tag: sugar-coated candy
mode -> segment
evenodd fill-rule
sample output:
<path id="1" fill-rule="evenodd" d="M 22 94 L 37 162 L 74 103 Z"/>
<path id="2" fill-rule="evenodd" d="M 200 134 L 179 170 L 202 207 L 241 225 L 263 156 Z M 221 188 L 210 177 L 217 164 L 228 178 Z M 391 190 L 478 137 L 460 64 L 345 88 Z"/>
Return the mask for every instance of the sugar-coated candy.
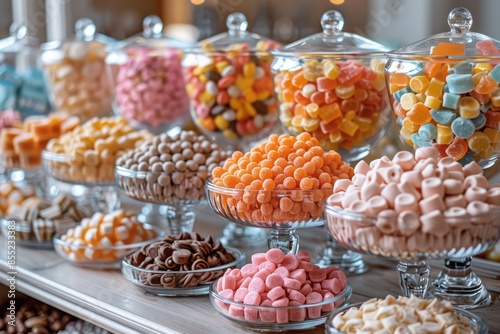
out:
<path id="1" fill-rule="evenodd" d="M 242 275 L 246 276 L 245 280 L 234 280 L 233 270 L 227 270 L 216 284 L 217 292 L 220 296 L 241 304 L 227 304 L 220 300 L 216 302 L 222 309 L 233 317 L 253 321 L 284 323 L 302 321 L 306 319 L 316 319 L 346 302 L 345 298 L 334 301 L 346 288 L 348 283 L 345 274 L 336 267 L 320 268 L 310 262 L 310 253 L 301 251 L 301 256 L 290 253 L 285 255 L 280 249 L 271 249 L 265 253 L 259 253 L 257 257 L 252 256 L 252 263 L 243 266 L 241 270 Z M 265 283 L 254 270 L 263 264 L 262 258 L 281 259 L 273 270 L 269 272 Z M 284 265 L 295 268 L 290 273 Z M 242 286 L 249 280 L 248 287 Z M 232 284 L 226 284 L 227 280 L 231 280 Z M 295 308 L 288 306 L 304 306 Z M 258 308 L 251 306 L 263 306 Z"/>

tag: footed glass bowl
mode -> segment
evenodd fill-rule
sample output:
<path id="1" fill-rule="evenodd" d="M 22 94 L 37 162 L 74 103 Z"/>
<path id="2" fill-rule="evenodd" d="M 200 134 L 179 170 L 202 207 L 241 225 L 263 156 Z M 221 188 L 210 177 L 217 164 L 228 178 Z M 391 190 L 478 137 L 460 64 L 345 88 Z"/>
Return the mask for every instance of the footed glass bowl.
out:
<path id="1" fill-rule="evenodd" d="M 440 234 L 423 233 L 420 228 L 410 234 L 402 232 L 397 224 L 391 227 L 391 223 L 384 222 L 377 216 L 347 211 L 327 204 L 325 212 L 327 221 L 327 226 L 335 240 L 341 245 L 350 250 L 383 257 L 399 259 L 398 267 L 403 295 L 408 297 L 412 294 L 420 298 L 435 297 L 448 300 L 454 304 L 466 307 L 475 307 L 489 303 L 490 297 L 480 280 L 471 270 L 470 265 L 471 257 L 481 253 L 494 245 L 500 237 L 500 221 L 498 217 L 500 209 L 492 209 L 489 213 L 473 216 L 445 217 L 439 226 L 449 229 Z M 432 284 L 432 293 L 428 295 L 430 276 L 430 267 L 426 264 L 426 260 L 446 258 L 444 270 Z"/>
<path id="2" fill-rule="evenodd" d="M 329 313 L 333 310 L 348 304 L 352 295 L 352 287 L 348 284 L 344 290 L 333 298 L 316 303 L 282 307 L 274 306 L 262 306 L 250 305 L 233 301 L 223 297 L 217 291 L 217 281 L 210 286 L 210 300 L 217 311 L 223 316 L 233 322 L 247 329 L 260 332 L 275 331 L 279 332 L 293 330 L 303 330 L 315 327 L 324 323 Z"/>
<path id="3" fill-rule="evenodd" d="M 217 186 L 209 181 L 207 186 L 208 202 L 217 214 L 229 221 L 248 226 L 267 228 L 271 229 L 268 239 L 268 248 L 278 248 L 287 253 L 297 253 L 299 246 L 299 238 L 295 232 L 298 228 L 308 228 L 323 225 L 323 201 L 331 194 L 332 190 L 274 190 L 270 191 L 260 190 L 255 191 Z"/>

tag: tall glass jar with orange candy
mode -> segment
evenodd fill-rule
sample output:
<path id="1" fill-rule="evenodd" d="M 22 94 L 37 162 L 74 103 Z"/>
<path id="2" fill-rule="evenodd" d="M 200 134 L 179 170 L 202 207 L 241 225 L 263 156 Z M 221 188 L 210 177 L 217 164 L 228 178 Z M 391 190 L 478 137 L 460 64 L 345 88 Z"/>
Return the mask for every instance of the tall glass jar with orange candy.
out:
<path id="1" fill-rule="evenodd" d="M 388 124 L 390 109 L 388 104 L 383 73 L 385 63 L 384 46 L 355 34 L 343 32 L 344 18 L 338 11 L 331 10 L 323 14 L 321 21 L 323 31 L 295 42 L 273 52 L 275 58 L 271 68 L 276 72 L 275 84 L 279 105 L 279 113 L 282 126 L 285 132 L 295 135 L 305 131 L 319 140 L 323 148 L 339 152 L 344 160 L 349 161 L 359 160 L 369 154 L 370 150 L 385 134 Z"/>

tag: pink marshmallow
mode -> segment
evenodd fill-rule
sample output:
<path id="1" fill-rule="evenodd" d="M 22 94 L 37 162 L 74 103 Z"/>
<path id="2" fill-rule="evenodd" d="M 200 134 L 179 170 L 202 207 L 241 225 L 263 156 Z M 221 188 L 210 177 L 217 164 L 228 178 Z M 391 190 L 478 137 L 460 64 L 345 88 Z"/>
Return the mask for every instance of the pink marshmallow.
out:
<path id="1" fill-rule="evenodd" d="M 308 272 L 314 269 L 314 265 L 311 262 L 307 261 L 302 261 L 301 259 L 299 266 L 307 272 Z"/>
<path id="2" fill-rule="evenodd" d="M 477 186 L 473 186 L 468 188 L 467 189 L 464 196 L 468 203 L 469 202 L 477 201 L 482 202 L 486 202 L 486 201 L 488 197 L 488 191 L 484 188 L 482 188 Z"/>
<path id="3" fill-rule="evenodd" d="M 361 200 L 361 191 L 359 190 L 355 190 L 351 191 L 347 191 L 341 203 L 342 204 L 342 208 L 347 208 L 349 207 L 351 203 L 356 201 Z"/>
<path id="4" fill-rule="evenodd" d="M 247 277 L 243 279 L 243 281 L 239 287 L 240 288 L 248 288 L 250 283 L 252 279 L 251 277 Z"/>
<path id="5" fill-rule="evenodd" d="M 282 250 L 278 249 L 274 248 L 276 249 L 271 249 L 266 252 L 265 256 L 267 261 L 271 262 L 275 264 L 279 264 L 280 263 L 284 260 L 285 256 L 285 255 Z M 275 269 L 274 267 L 273 271 Z"/>
<path id="6" fill-rule="evenodd" d="M 380 212 L 379 213 L 377 217 L 376 226 L 381 232 L 386 234 L 390 233 L 394 233 L 396 231 L 397 223 L 397 213 L 393 210 L 384 210 Z"/>
<path id="7" fill-rule="evenodd" d="M 359 174 L 366 175 L 371 169 L 371 168 L 364 160 L 360 160 L 356 165 L 354 168 L 354 172 L 355 174 Z"/>
<path id="8" fill-rule="evenodd" d="M 322 295 L 314 291 L 312 292 L 306 296 L 306 304 L 314 304 L 319 303 L 324 300 Z M 308 317 L 314 319 L 319 318 L 321 315 L 321 306 L 316 306 L 314 307 L 309 307 L 307 308 L 308 312 Z"/>
<path id="9" fill-rule="evenodd" d="M 305 296 L 306 295 L 313 291 L 312 288 L 313 287 L 309 284 L 304 284 L 300 290 L 298 291 Z M 292 289 L 291 291 L 293 291 Z"/>
<path id="10" fill-rule="evenodd" d="M 300 290 L 301 288 L 301 282 L 295 279 L 289 278 L 284 278 L 283 283 L 283 287 L 295 290 Z"/>
<path id="11" fill-rule="evenodd" d="M 394 200 L 400 193 L 399 189 L 396 183 L 390 183 L 383 188 L 380 194 L 387 201 L 389 208 L 394 208 Z"/>
<path id="12" fill-rule="evenodd" d="M 275 273 L 273 273 L 268 276 L 265 281 L 266 285 L 269 289 L 272 289 L 279 286 L 279 287 L 283 286 L 284 278 L 279 275 Z"/>
<path id="13" fill-rule="evenodd" d="M 420 227 L 420 222 L 419 217 L 415 212 L 409 211 L 402 211 L 398 216 L 397 221 L 397 225 L 398 229 L 402 235 L 407 236 L 411 235 L 412 234 L 417 231 Z"/>
<path id="14" fill-rule="evenodd" d="M 261 298 L 258 292 L 256 291 L 249 291 L 244 298 L 244 304 L 251 305 L 260 305 L 261 301 Z"/>
<path id="15" fill-rule="evenodd" d="M 277 322 L 276 321 L 276 310 L 275 310 L 269 307 L 273 305 L 271 300 L 264 300 L 261 304 L 261 306 L 266 306 L 266 308 L 260 308 L 259 311 L 259 317 L 262 322 L 271 323 Z"/>
<path id="16" fill-rule="evenodd" d="M 372 197 L 376 195 L 379 195 L 381 191 L 381 188 L 379 184 L 374 182 L 367 182 L 362 186 L 361 191 L 361 198 L 363 201 L 367 201 Z"/>
<path id="17" fill-rule="evenodd" d="M 348 179 L 340 179 L 336 181 L 334 185 L 333 192 L 334 194 L 340 192 L 345 192 L 348 186 L 352 185 L 352 181 Z"/>
<path id="18" fill-rule="evenodd" d="M 446 208 L 442 197 L 437 194 L 433 195 L 423 199 L 418 203 L 418 207 L 419 207 L 422 214 L 424 214 L 437 210 L 442 212 Z M 411 210 L 409 211 L 413 211 L 415 210 Z"/>
<path id="19" fill-rule="evenodd" d="M 471 175 L 476 175 L 478 174 L 483 175 L 483 171 L 482 167 L 476 162 L 474 160 L 463 167 L 463 172 L 465 177 L 467 177 Z"/>
<path id="20" fill-rule="evenodd" d="M 423 178 L 422 174 L 418 171 L 407 171 L 402 174 L 400 180 L 401 184 L 406 182 L 410 184 L 413 188 L 418 189 L 420 189 Z"/>
<path id="21" fill-rule="evenodd" d="M 475 186 L 488 189 L 488 182 L 484 175 L 470 175 L 465 178 L 464 183 L 464 188 L 466 189 L 470 187 L 474 187 Z"/>
<path id="22" fill-rule="evenodd" d="M 334 310 L 335 308 L 335 304 L 336 303 L 332 302 L 322 306 L 322 312 L 330 312 Z M 323 297 L 324 301 L 326 301 L 335 298 L 335 296 L 333 293 L 329 292 L 327 292 Z"/>
<path id="23" fill-rule="evenodd" d="M 343 192 L 339 192 L 329 196 L 327 199 L 327 204 L 331 206 L 343 207 L 342 206 L 342 201 L 345 195 L 345 193 Z"/>
<path id="24" fill-rule="evenodd" d="M 276 264 L 270 261 L 265 261 L 259 265 L 259 270 L 266 269 L 270 272 L 273 272 L 276 268 Z"/>
<path id="25" fill-rule="evenodd" d="M 289 299 L 293 301 L 297 301 L 302 304 L 304 304 L 306 299 L 305 295 L 304 295 L 299 291 L 294 290 L 290 290 L 289 295 L 288 294 Z"/>
<path id="26" fill-rule="evenodd" d="M 438 150 L 433 147 L 421 147 L 423 148 L 418 148 L 415 152 L 415 160 L 418 162 L 425 159 L 430 158 L 435 161 L 437 162 L 439 159 L 440 155 Z"/>
<path id="27" fill-rule="evenodd" d="M 248 293 L 248 289 L 246 288 L 238 288 L 234 294 L 234 301 L 237 302 L 241 303 L 244 301 L 245 297 Z"/>
<path id="28" fill-rule="evenodd" d="M 382 184 L 383 182 L 383 180 L 381 176 L 374 170 L 370 170 L 366 175 L 366 182 L 364 183 L 371 182 L 378 184 Z"/>
<path id="29" fill-rule="evenodd" d="M 236 288 L 236 277 L 231 275 L 227 275 L 222 277 L 222 290 L 231 289 L 231 290 L 235 290 Z"/>
<path id="30" fill-rule="evenodd" d="M 299 267 L 300 261 L 298 257 L 298 255 L 295 255 L 291 253 L 287 254 L 286 254 L 283 260 L 280 264 L 280 266 L 285 268 L 290 272 L 294 270 Z"/>
<path id="31" fill-rule="evenodd" d="M 321 283 L 317 282 L 313 283 L 312 284 L 312 290 L 315 292 L 320 292 L 322 290 Z"/>
<path id="32" fill-rule="evenodd" d="M 244 317 L 246 321 L 258 321 L 259 317 L 259 311 L 257 308 L 253 307 L 245 307 L 244 310 Z"/>
<path id="33" fill-rule="evenodd" d="M 254 278 L 260 278 L 264 282 L 271 273 L 270 271 L 264 268 L 264 269 L 259 270 L 253 277 Z"/>
<path id="34" fill-rule="evenodd" d="M 421 190 L 422 196 L 424 199 L 433 195 L 436 194 L 440 197 L 444 197 L 444 188 L 443 183 L 441 179 L 436 177 L 431 177 L 424 179 L 421 184 Z"/>
<path id="35" fill-rule="evenodd" d="M 458 172 L 462 173 L 463 169 L 460 163 L 459 163 L 452 158 L 450 157 L 444 157 L 446 158 L 441 158 L 438 162 L 438 167 L 442 167 L 448 171 L 448 173 L 453 172 Z"/>
<path id="36" fill-rule="evenodd" d="M 304 321 L 307 315 L 306 309 L 304 308 L 290 308 L 289 311 L 289 320 L 293 322 L 299 322 Z M 292 301 L 289 302 L 289 306 L 299 306 L 304 304 L 297 301 L 290 300 Z"/>
<path id="37" fill-rule="evenodd" d="M 474 221 L 475 216 L 483 215 L 489 212 L 489 205 L 486 203 L 475 201 L 473 201 L 468 204 L 466 208 L 468 214 L 472 217 L 473 221 Z"/>
<path id="38" fill-rule="evenodd" d="M 347 287 L 347 283 L 348 281 L 346 276 L 344 272 L 340 270 L 331 272 L 328 278 L 330 279 L 337 278 L 340 282 L 341 283 L 342 291 Z"/>
<path id="39" fill-rule="evenodd" d="M 448 169 L 447 171 L 444 167 L 440 166 L 439 165 L 435 171 L 435 177 L 439 178 L 443 181 L 449 178 L 449 174 Z"/>
<path id="40" fill-rule="evenodd" d="M 389 207 L 387 200 L 383 197 L 379 195 L 377 195 L 370 198 L 367 203 L 368 211 L 368 213 L 373 214 L 377 214 L 382 211 L 388 209 Z"/>
<path id="41" fill-rule="evenodd" d="M 446 210 L 445 210 L 443 214 L 447 223 L 452 227 L 463 229 L 461 228 L 469 228 L 471 224 L 469 215 L 464 207 L 452 207 Z"/>
<path id="42" fill-rule="evenodd" d="M 421 171 L 422 177 L 425 179 L 433 177 L 435 177 L 437 173 L 437 166 L 434 164 L 427 164 Z"/>
<path id="43" fill-rule="evenodd" d="M 404 171 L 414 170 L 413 169 L 416 163 L 414 156 L 411 152 L 405 151 L 398 151 L 394 156 L 392 160 L 394 164 L 395 164 L 399 165 L 402 169 Z"/>
<path id="44" fill-rule="evenodd" d="M 281 266 L 275 269 L 274 274 L 277 274 L 281 276 L 282 278 L 289 277 L 290 273 L 287 268 Z"/>
<path id="45" fill-rule="evenodd" d="M 309 278 L 313 283 L 320 282 L 320 283 L 326 279 L 327 277 L 326 270 L 322 269 L 316 269 L 309 272 Z"/>
<path id="46" fill-rule="evenodd" d="M 418 205 L 417 200 L 413 194 L 409 193 L 400 193 L 395 199 L 394 203 L 394 207 L 396 212 L 399 213 L 403 211 L 417 211 L 418 207 Z"/>
<path id="47" fill-rule="evenodd" d="M 284 298 L 273 301 L 272 305 L 273 307 L 277 307 L 276 312 L 276 322 L 279 323 L 287 323 L 289 322 L 287 306 L 288 306 L 289 301 L 287 298 Z"/>
<path id="48" fill-rule="evenodd" d="M 296 257 L 301 261 L 311 261 L 311 254 L 309 252 L 305 251 L 299 251 L 298 253 L 297 251 Z"/>
<path id="49" fill-rule="evenodd" d="M 243 277 L 253 277 L 259 270 L 259 266 L 255 264 L 245 264 L 241 269 L 241 273 Z"/>
<path id="50" fill-rule="evenodd" d="M 365 202 L 361 200 L 357 200 L 349 204 L 348 208 L 348 212 L 349 211 L 360 213 L 369 213 L 369 207 L 366 202 Z"/>
<path id="51" fill-rule="evenodd" d="M 488 189 L 486 202 L 489 204 L 500 206 L 500 188 L 496 187 Z"/>
<path id="52" fill-rule="evenodd" d="M 244 307 L 238 306 L 231 304 L 228 311 L 231 316 L 233 317 L 240 318 L 244 318 Z"/>
<path id="53" fill-rule="evenodd" d="M 280 286 L 277 286 L 273 288 L 267 293 L 267 298 L 274 302 L 275 301 L 281 298 L 286 295 L 286 291 Z"/>
<path id="54" fill-rule="evenodd" d="M 322 282 L 321 283 L 322 288 L 330 291 L 336 295 L 340 293 L 342 290 L 342 285 L 338 279 L 336 278 L 332 278 L 334 279 L 327 279 Z"/>
<path id="55" fill-rule="evenodd" d="M 297 269 L 289 273 L 289 277 L 293 279 L 297 280 L 303 284 L 306 280 L 306 274 L 305 270 L 300 268 L 301 269 Z"/>
<path id="56" fill-rule="evenodd" d="M 391 160 L 386 156 L 382 156 L 381 158 L 372 160 L 369 165 L 371 166 L 369 167 L 373 170 L 385 167 L 391 167 L 393 164 Z"/>
<path id="57" fill-rule="evenodd" d="M 361 187 L 366 181 L 366 175 L 362 174 L 355 174 L 352 179 L 352 185 L 356 186 L 357 187 Z"/>
<path id="58" fill-rule="evenodd" d="M 257 266 L 266 261 L 266 254 L 264 253 L 256 253 L 251 256 L 251 260 L 252 264 L 257 265 Z"/>
<path id="59" fill-rule="evenodd" d="M 229 300 L 233 300 L 234 294 L 234 290 L 230 289 L 225 289 L 219 292 L 219 294 L 220 296 Z"/>
<path id="60" fill-rule="evenodd" d="M 409 182 L 405 181 L 406 182 L 399 183 L 398 186 L 399 191 L 403 194 L 403 193 L 407 193 L 413 195 L 417 201 L 421 199 L 421 193 L 414 187 Z"/>
<path id="61" fill-rule="evenodd" d="M 420 218 L 422 226 L 422 232 L 433 235 L 438 237 L 442 237 L 446 235 L 450 231 L 450 227 L 445 221 L 442 213 L 438 210 L 434 210 L 424 214 Z"/>
<path id="62" fill-rule="evenodd" d="M 450 179 L 459 180 L 457 181 L 463 182 L 465 178 L 463 172 L 454 171 L 450 171 L 448 174 Z"/>
<path id="63" fill-rule="evenodd" d="M 265 283 L 261 278 L 255 277 L 251 279 L 251 280 L 248 287 L 248 291 L 256 291 L 259 293 L 261 293 L 265 291 L 266 287 Z"/>
<path id="64" fill-rule="evenodd" d="M 444 191 L 445 195 L 456 195 L 463 194 L 464 189 L 463 182 L 453 179 L 447 179 L 443 181 Z"/>
<path id="65" fill-rule="evenodd" d="M 376 171 L 382 178 L 386 184 L 393 182 L 399 182 L 402 174 L 403 172 L 402 168 L 399 165 L 395 165 L 390 167 L 385 167 L 377 169 Z"/>

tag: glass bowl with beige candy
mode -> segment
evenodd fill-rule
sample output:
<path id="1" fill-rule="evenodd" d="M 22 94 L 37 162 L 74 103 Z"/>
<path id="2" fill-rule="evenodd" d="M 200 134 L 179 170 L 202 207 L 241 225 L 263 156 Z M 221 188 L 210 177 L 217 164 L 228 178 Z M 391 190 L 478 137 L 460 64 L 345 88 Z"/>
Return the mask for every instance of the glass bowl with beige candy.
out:
<path id="1" fill-rule="evenodd" d="M 365 332 L 373 333 L 379 330 L 385 333 L 434 333 L 438 334 L 453 333 L 488 334 L 488 326 L 479 316 L 460 308 L 455 308 L 449 302 L 436 300 L 425 300 L 412 296 L 408 298 L 399 296 L 397 299 L 389 295 L 384 299 L 371 299 L 367 301 L 353 304 L 337 309 L 330 314 L 325 324 L 325 334 L 345 334 Z"/>
<path id="2" fill-rule="evenodd" d="M 9 210 L 4 218 L 0 220 L 2 234 L 7 237 L 15 234 L 17 244 L 24 246 L 36 248 L 53 248 L 52 237 L 58 233 L 63 233 L 69 229 L 74 227 L 79 221 L 85 217 L 85 213 L 80 210 L 75 200 L 73 198 L 60 194 L 50 202 L 33 195 L 25 198 L 16 204 L 10 202 Z M 8 198 L 21 196 L 19 190 L 13 190 Z M 5 183 L 0 188 L 4 188 L 10 183 Z"/>
<path id="3" fill-rule="evenodd" d="M 73 116 L 79 117 L 82 122 L 94 117 L 109 116 L 112 111 L 112 95 L 111 84 L 106 75 L 105 66 L 106 46 L 115 40 L 96 33 L 96 27 L 90 19 L 82 18 L 75 23 L 75 38 L 62 41 L 51 41 L 42 45 L 41 61 L 49 89 L 49 93 L 54 109 L 64 111 Z"/>
<path id="4" fill-rule="evenodd" d="M 113 188 L 115 181 L 115 160 L 127 150 L 133 149 L 145 141 L 150 140 L 152 135 L 144 130 L 136 131 L 130 126 L 126 120 L 120 117 L 103 117 L 101 118 L 94 118 L 88 121 L 56 139 L 49 141 L 46 148 L 42 153 L 42 157 L 45 169 L 54 179 L 65 183 L 83 185 L 90 188 L 99 193 L 88 194 L 89 207 L 96 211 L 105 210 L 111 211 L 116 206 L 117 198 L 116 192 Z M 98 198 L 105 198 L 106 208 L 102 208 L 102 202 Z"/>
<path id="5" fill-rule="evenodd" d="M 404 151 L 398 152 L 392 161 L 386 157 L 374 160 L 370 165 L 362 161 L 356 166 L 352 184 L 348 182 L 334 189 L 334 193 L 327 201 L 326 207 L 327 227 L 339 244 L 353 251 L 399 260 L 398 268 L 403 295 L 408 296 L 412 294 L 422 298 L 440 297 L 464 308 L 471 308 L 490 304 L 491 297 L 479 278 L 470 270 L 471 257 L 481 253 L 495 245 L 500 235 L 500 187 L 495 185 L 489 186 L 481 168 L 475 161 L 463 167 L 456 161 L 450 158 L 440 158 L 437 149 L 429 148 L 418 148 L 415 154 Z M 430 269 L 425 260 L 446 258 L 443 270 L 430 284 Z"/>
<path id="6" fill-rule="evenodd" d="M 116 210 L 108 214 L 96 213 L 91 217 L 82 219 L 81 223 L 65 232 L 57 233 L 53 239 L 55 249 L 58 254 L 68 261 L 78 266 L 101 268 L 120 268 L 120 263 L 123 257 L 128 253 L 163 237 L 165 233 L 156 227 L 147 224 L 143 224 L 138 221 L 135 214 L 121 210 Z"/>
<path id="7" fill-rule="evenodd" d="M 175 236 L 168 236 L 159 241 L 144 246 L 139 250 L 128 254 L 122 261 L 122 273 L 131 283 L 148 292 L 160 296 L 183 296 L 204 295 L 208 294 L 210 285 L 218 278 L 222 276 L 226 270 L 241 267 L 245 262 L 246 255 L 238 249 L 223 246 L 218 240 L 214 240 L 211 236 L 203 237 L 196 233 L 184 232 Z"/>
<path id="8" fill-rule="evenodd" d="M 171 136 L 164 134 L 156 136 L 149 142 L 143 144 L 133 150 L 127 152 L 117 159 L 115 172 L 117 182 L 126 195 L 138 201 L 169 206 L 166 219 L 173 235 L 183 232 L 192 232 L 195 221 L 195 213 L 192 208 L 206 200 L 205 183 L 214 168 L 220 165 L 229 155 L 203 135 L 199 135 L 192 131 L 182 131 L 179 133 Z"/>

